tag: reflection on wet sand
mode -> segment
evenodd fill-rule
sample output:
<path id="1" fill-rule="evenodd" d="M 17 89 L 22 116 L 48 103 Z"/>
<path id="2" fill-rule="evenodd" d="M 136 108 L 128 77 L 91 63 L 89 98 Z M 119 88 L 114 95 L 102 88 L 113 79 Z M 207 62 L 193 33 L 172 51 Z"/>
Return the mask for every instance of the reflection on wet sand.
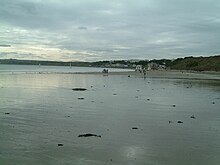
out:
<path id="1" fill-rule="evenodd" d="M 211 81 L 170 79 L 129 77 L 126 75 L 111 75 L 107 76 L 88 74 L 79 74 L 75 75 L 63 74 L 31 74 L 9 75 L 5 74 L 0 76 L 0 127 L 1 131 L 0 138 L 0 164 L 34 164 L 79 164 L 134 164 L 183 165 L 187 164 L 194 165 L 208 165 L 206 164 L 218 165 L 220 161 L 220 124 L 219 115 L 220 95 L 219 91 L 220 87 Z M 88 89 L 86 90 L 73 90 L 71 89 Z"/>

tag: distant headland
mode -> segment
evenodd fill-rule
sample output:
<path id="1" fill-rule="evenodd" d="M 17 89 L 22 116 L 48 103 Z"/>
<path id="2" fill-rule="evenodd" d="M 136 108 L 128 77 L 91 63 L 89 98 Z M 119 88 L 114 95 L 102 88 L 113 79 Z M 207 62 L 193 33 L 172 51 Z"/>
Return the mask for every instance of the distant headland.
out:
<path id="1" fill-rule="evenodd" d="M 215 55 L 217 56 L 203 57 L 188 57 L 173 59 L 174 60 L 169 59 L 165 59 L 141 60 L 115 60 L 107 61 L 85 62 L 70 62 L 52 61 L 48 61 L 28 60 L 6 59 L 0 59 L 0 64 L 4 64 L 23 65 L 43 65 L 62 66 L 66 66 L 87 67 L 93 67 L 114 68 L 136 68 L 137 66 L 141 66 L 146 68 L 149 70 L 165 70 L 163 69 L 184 70 L 205 71 L 220 71 L 220 55 Z"/>

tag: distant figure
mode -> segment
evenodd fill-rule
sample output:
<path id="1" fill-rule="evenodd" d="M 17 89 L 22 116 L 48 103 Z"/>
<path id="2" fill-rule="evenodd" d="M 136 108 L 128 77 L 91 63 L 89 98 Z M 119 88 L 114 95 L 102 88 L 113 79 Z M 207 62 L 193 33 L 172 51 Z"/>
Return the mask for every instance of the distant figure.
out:
<path id="1" fill-rule="evenodd" d="M 146 78 L 146 69 L 144 67 L 143 70 L 144 78 Z"/>
<path id="2" fill-rule="evenodd" d="M 103 69 L 102 73 L 108 73 L 108 69 Z"/>

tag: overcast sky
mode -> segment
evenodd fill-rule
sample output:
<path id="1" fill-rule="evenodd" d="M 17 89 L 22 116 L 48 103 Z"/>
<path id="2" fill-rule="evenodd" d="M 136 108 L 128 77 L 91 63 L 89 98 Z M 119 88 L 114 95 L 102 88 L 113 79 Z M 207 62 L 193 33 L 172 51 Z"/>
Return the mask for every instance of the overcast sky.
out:
<path id="1" fill-rule="evenodd" d="M 220 0 L 109 0 L 12 0 L 0 0 L 0 58 L 32 59 L 45 60 L 80 61 L 89 61 L 119 59 L 146 59 L 175 58 L 189 56 L 207 56 L 220 54 Z"/>

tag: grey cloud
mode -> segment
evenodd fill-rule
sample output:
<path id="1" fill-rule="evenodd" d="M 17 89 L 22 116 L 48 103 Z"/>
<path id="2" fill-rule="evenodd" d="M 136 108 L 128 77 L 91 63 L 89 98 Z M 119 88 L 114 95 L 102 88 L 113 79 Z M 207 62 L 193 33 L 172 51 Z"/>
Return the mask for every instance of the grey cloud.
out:
<path id="1" fill-rule="evenodd" d="M 87 27 L 81 26 L 77 28 L 80 30 L 87 30 Z"/>
<path id="2" fill-rule="evenodd" d="M 0 47 L 11 47 L 11 45 L 2 45 L 4 44 L 0 45 Z"/>
<path id="3" fill-rule="evenodd" d="M 34 59 L 43 60 L 48 59 L 43 57 L 45 56 L 41 56 L 31 53 L 24 53 L 10 52 L 0 52 L 0 58 L 4 59 L 5 57 L 5 59 L 10 58 L 25 59 Z"/>
<path id="4" fill-rule="evenodd" d="M 191 55 L 210 55 L 220 53 L 220 49 L 218 46 L 220 42 L 220 19 L 219 15 L 220 7 L 220 2 L 217 0 L 168 0 L 140 0 L 136 1 L 130 0 L 114 0 L 110 1 L 92 0 L 71 1 L 65 0 L 64 1 L 58 0 L 49 1 L 37 0 L 16 0 L 12 1 L 0 0 L 0 21 L 11 28 L 16 27 L 23 28 L 27 32 L 11 32 L 11 35 L 5 35 L 5 43 L 22 44 L 45 45 L 50 47 L 81 52 L 86 51 L 95 54 L 93 58 L 87 54 L 79 54 L 77 57 L 96 59 L 97 58 L 104 59 L 149 58 L 172 58 Z M 76 57 L 76 54 L 71 55 Z"/>
<path id="5" fill-rule="evenodd" d="M 1 57 L 2 56 L 9 55 L 14 54 L 12 55 L 17 55 L 19 53 L 15 52 L 0 52 Z"/>

